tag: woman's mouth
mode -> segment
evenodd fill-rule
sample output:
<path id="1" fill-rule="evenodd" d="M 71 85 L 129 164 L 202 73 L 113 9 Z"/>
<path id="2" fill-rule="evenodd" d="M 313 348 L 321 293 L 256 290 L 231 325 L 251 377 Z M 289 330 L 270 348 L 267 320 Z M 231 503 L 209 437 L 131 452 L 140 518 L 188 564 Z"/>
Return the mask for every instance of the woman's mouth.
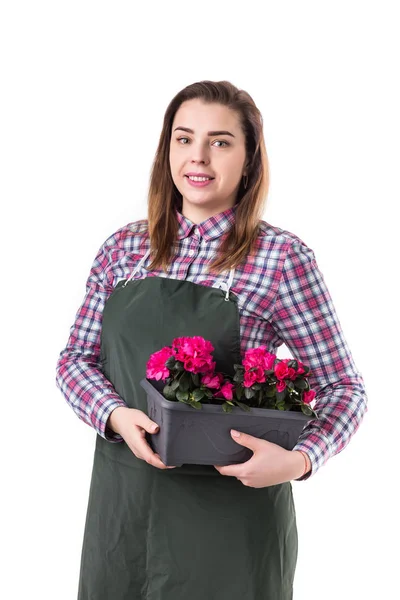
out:
<path id="1" fill-rule="evenodd" d="M 204 187 L 210 184 L 214 181 L 214 178 L 198 177 L 184 175 L 190 185 L 196 187 Z"/>

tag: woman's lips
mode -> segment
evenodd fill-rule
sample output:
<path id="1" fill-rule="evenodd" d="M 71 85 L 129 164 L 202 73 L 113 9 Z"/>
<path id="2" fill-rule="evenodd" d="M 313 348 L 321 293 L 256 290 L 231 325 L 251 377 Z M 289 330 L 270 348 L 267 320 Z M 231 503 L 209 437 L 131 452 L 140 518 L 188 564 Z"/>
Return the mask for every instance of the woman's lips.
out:
<path id="1" fill-rule="evenodd" d="M 215 180 L 213 179 L 212 179 L 204 181 L 195 181 L 191 180 L 188 176 L 185 176 L 189 184 L 194 187 L 204 187 L 210 184 Z"/>

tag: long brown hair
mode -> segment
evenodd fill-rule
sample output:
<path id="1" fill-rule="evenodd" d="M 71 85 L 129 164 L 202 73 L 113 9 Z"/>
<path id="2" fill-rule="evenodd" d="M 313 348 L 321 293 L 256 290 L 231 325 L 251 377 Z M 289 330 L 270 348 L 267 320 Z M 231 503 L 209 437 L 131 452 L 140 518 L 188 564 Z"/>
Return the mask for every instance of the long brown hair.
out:
<path id="1" fill-rule="evenodd" d="M 263 122 L 261 113 L 248 93 L 239 89 L 228 81 L 213 81 L 205 80 L 189 85 L 176 94 L 166 109 L 158 146 L 151 171 L 148 198 L 148 228 L 151 244 L 153 261 L 149 266 L 150 271 L 161 267 L 165 272 L 173 257 L 172 248 L 177 236 L 178 224 L 174 209 L 182 210 L 182 196 L 175 186 L 171 174 L 169 162 L 169 153 L 172 126 L 175 115 L 181 104 L 186 100 L 199 99 L 206 103 L 219 103 L 237 112 L 245 137 L 248 183 L 246 189 L 242 179 L 237 195 L 235 221 L 229 232 L 221 242 L 216 259 L 209 265 L 208 270 L 218 273 L 240 264 L 254 248 L 269 188 L 269 167 L 263 132 Z"/>

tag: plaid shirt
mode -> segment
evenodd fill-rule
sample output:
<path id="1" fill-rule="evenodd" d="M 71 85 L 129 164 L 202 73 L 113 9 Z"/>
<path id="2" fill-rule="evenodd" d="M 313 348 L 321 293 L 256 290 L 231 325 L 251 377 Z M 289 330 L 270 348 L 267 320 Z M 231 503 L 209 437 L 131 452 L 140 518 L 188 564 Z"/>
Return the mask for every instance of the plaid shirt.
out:
<path id="1" fill-rule="evenodd" d="M 292 355 L 310 367 L 312 374 L 309 379 L 310 387 L 317 392 L 312 405 L 320 419 L 308 421 L 293 450 L 304 450 L 310 458 L 312 470 L 298 480 L 307 480 L 332 456 L 344 449 L 360 424 L 368 406 L 363 377 L 357 369 L 344 336 L 323 276 L 317 265 L 313 251 L 295 234 L 261 220 L 256 252 L 236 268 L 231 290 L 238 297 L 242 357 L 247 348 L 263 345 L 272 353 L 284 342 Z M 140 220 L 124 226 L 107 238 L 96 255 L 86 285 L 86 294 L 71 328 L 68 342 L 58 357 L 56 383 L 76 415 L 111 443 L 123 442 L 123 438 L 106 427 L 107 418 L 115 408 L 126 404 L 99 369 L 100 339 L 104 304 L 119 280 L 126 279 L 150 246 L 146 220 Z M 175 248 L 177 253 L 166 274 L 161 270 L 150 271 L 147 275 L 181 279 L 208 286 L 218 285 L 227 279 L 228 272 L 215 277 L 206 273 L 206 267 L 214 256 L 222 237 L 226 235 L 235 218 L 235 206 L 196 225 L 177 211 L 179 230 Z M 146 276 L 145 269 L 151 261 L 149 256 L 134 279 Z"/>

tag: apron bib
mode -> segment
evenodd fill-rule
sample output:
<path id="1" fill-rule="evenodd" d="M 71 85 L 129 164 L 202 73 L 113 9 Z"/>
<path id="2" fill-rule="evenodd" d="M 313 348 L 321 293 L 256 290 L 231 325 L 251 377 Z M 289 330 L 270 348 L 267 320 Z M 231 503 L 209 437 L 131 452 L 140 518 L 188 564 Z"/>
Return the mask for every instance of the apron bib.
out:
<path id="1" fill-rule="evenodd" d="M 159 470 L 134 455 L 125 442 L 111 443 L 97 434 L 82 550 L 78 600 L 292 600 L 298 548 L 296 519 L 291 482 L 259 489 L 247 487 L 235 478 L 221 475 L 211 465 L 184 465 L 175 469 Z M 104 374 L 129 407 L 147 412 L 146 394 L 139 382 L 146 374 L 146 363 L 153 352 L 170 345 L 175 337 L 199 335 L 212 342 L 217 370 L 233 374 L 233 364 L 241 362 L 239 313 L 236 296 L 230 291 L 234 270 L 221 289 L 179 280 L 150 276 L 140 279 L 132 279 L 148 256 L 149 250 L 128 279 L 118 282 L 104 308 L 101 338 L 100 362 Z"/>

